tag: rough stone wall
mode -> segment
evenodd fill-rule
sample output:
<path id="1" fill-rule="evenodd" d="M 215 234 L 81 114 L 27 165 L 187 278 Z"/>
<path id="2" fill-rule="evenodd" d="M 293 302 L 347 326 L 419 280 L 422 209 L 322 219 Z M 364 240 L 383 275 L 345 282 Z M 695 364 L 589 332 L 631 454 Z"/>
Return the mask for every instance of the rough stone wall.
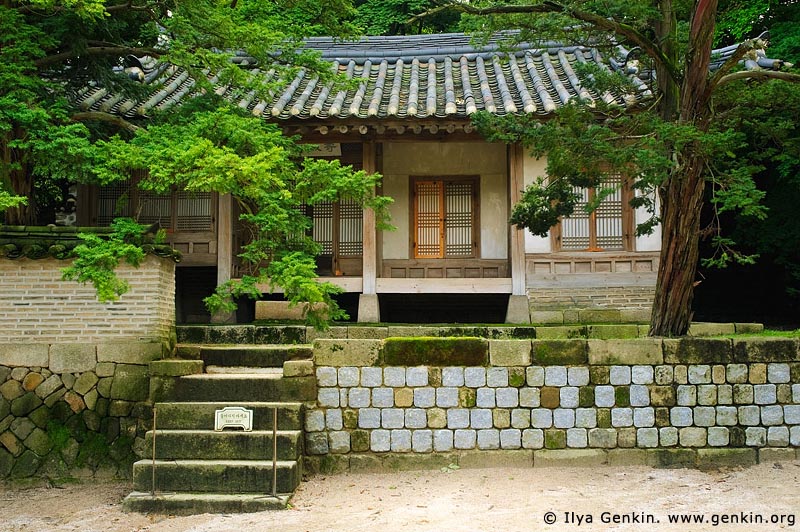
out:
<path id="1" fill-rule="evenodd" d="M 160 344 L 154 344 L 150 354 L 143 350 L 135 356 L 132 349 L 127 349 L 124 362 L 98 361 L 94 346 L 56 344 L 51 347 L 50 365 L 43 367 L 34 360 L 25 365 L 7 365 L 7 358 L 0 366 L 0 477 L 24 478 L 37 474 L 55 476 L 70 474 L 80 470 L 93 471 L 101 467 L 110 468 L 119 475 L 128 476 L 134 448 L 143 451 L 144 437 L 152 411 L 147 401 L 149 388 L 148 368 L 145 361 L 162 352 Z M 136 357 L 144 364 L 133 363 Z M 120 354 L 127 348 L 120 346 Z"/>
<path id="2" fill-rule="evenodd" d="M 761 340 L 741 341 L 702 339 L 666 340 L 644 339 L 636 340 L 559 340 L 549 341 L 489 340 L 486 364 L 461 366 L 383 365 L 376 343 L 359 347 L 351 340 L 334 346 L 319 342 L 316 350 L 318 399 L 306 416 L 306 452 L 310 455 L 341 455 L 351 453 L 443 453 L 462 450 L 525 449 L 532 450 L 581 449 L 665 449 L 800 448 L 800 347 L 796 340 Z"/>
<path id="3" fill-rule="evenodd" d="M 93 287 L 60 280 L 60 270 L 65 263 L 56 259 L 0 261 L 0 477 L 22 478 L 37 475 L 57 476 L 110 468 L 119 475 L 130 475 L 130 464 L 136 452 L 144 452 L 144 434 L 152 417 L 149 401 L 149 363 L 162 357 L 174 333 L 174 262 L 150 257 L 139 269 L 121 268 L 120 274 L 130 282 L 131 290 L 115 303 L 97 303 Z"/>
<path id="4" fill-rule="evenodd" d="M 124 266 L 119 267 L 119 275 L 130 283 L 130 291 L 114 303 L 99 303 L 93 286 L 61 280 L 61 270 L 68 263 L 55 259 L 33 259 L 0 260 L 0 344 L 31 342 L 50 344 L 61 343 L 95 343 L 116 340 L 158 340 L 169 337 L 175 324 L 174 273 L 174 262 L 150 256 L 139 268 Z"/>

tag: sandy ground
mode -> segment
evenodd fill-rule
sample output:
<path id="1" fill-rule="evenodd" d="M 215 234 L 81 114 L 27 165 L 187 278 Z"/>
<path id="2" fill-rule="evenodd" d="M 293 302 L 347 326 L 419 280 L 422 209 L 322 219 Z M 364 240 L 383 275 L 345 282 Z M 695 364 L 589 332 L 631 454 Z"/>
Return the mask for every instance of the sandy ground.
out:
<path id="1" fill-rule="evenodd" d="M 131 488 L 126 483 L 104 481 L 59 487 L 14 488 L 0 485 L 0 529 L 4 532 L 92 531 L 120 532 L 373 531 L 482 531 L 582 531 L 586 530 L 763 531 L 800 529 L 800 461 L 758 465 L 747 469 L 711 471 L 630 467 L 509 469 L 483 469 L 319 476 L 301 484 L 289 510 L 236 515 L 210 514 L 182 517 L 122 513 L 119 502 Z M 706 524 L 669 524 L 669 514 L 705 515 Z M 745 524 L 714 524 L 710 520 L 724 514 L 733 514 Z M 613 515 L 636 522 L 619 523 L 607 522 Z M 554 512 L 555 524 L 547 524 L 548 512 Z M 783 518 L 783 524 L 769 522 L 773 515 Z M 652 523 L 642 523 L 652 514 Z M 768 522 L 758 524 L 758 515 Z"/>

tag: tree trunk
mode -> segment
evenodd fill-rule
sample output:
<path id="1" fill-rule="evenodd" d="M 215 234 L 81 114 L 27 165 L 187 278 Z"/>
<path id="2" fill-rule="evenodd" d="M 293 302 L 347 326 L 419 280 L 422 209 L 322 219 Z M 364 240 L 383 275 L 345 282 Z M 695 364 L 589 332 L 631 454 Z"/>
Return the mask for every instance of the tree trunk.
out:
<path id="1" fill-rule="evenodd" d="M 650 336 L 679 336 L 687 333 L 692 317 L 692 303 L 697 263 L 699 255 L 698 246 L 699 242 L 700 214 L 703 202 L 704 182 L 702 175 L 704 161 L 698 157 L 690 157 L 686 164 L 673 175 L 667 188 L 662 197 L 662 245 L 650 330 Z"/>
<path id="2" fill-rule="evenodd" d="M 660 191 L 661 200 L 662 238 L 660 260 L 649 334 L 653 336 L 678 336 L 687 334 L 691 322 L 693 297 L 699 252 L 700 217 L 703 203 L 705 158 L 697 154 L 695 147 L 690 144 L 674 155 L 678 165 Z M 697 0 L 690 25 L 689 45 L 686 55 L 685 75 L 680 90 L 680 99 L 676 100 L 675 87 L 668 87 L 672 94 L 663 94 L 663 101 L 669 106 L 678 101 L 679 121 L 693 125 L 703 132 L 708 131 L 711 112 L 706 90 L 708 84 L 710 60 L 718 0 Z"/>
<path id="3" fill-rule="evenodd" d="M 0 168 L 0 185 L 4 185 L 12 195 L 28 197 L 28 203 L 11 208 L 3 212 L 4 223 L 8 225 L 36 225 L 36 214 L 33 179 L 28 176 L 28 167 L 27 162 L 18 149 L 11 148 L 9 145 L 12 138 L 20 138 L 23 132 L 16 128 L 4 137 L 0 137 L 0 157 L 2 157 L 2 164 Z"/>

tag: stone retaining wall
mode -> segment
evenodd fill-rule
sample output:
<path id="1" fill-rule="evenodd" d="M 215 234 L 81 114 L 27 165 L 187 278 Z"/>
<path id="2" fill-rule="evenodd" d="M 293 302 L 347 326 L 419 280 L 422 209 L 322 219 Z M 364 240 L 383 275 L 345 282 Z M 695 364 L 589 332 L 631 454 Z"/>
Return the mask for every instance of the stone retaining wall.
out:
<path id="1" fill-rule="evenodd" d="M 131 284 L 131 290 L 116 303 L 98 303 L 92 287 L 60 279 L 60 270 L 66 262 L 53 259 L 0 260 L 0 477 L 20 478 L 35 475 L 57 476 L 108 469 L 119 475 L 129 476 L 134 454 L 144 452 L 144 434 L 153 416 L 149 401 L 149 364 L 171 349 L 174 336 L 174 261 L 150 257 L 138 269 L 123 267 L 119 273 Z"/>
<path id="2" fill-rule="evenodd" d="M 653 286 L 604 286 L 599 288 L 561 286 L 556 288 L 535 288 L 528 291 L 529 304 L 533 323 L 555 324 L 570 323 L 612 323 L 645 322 L 649 321 L 655 291 Z"/>
<path id="3" fill-rule="evenodd" d="M 451 339 L 449 362 L 437 350 L 422 345 L 434 339 L 317 340 L 315 347 L 318 399 L 306 416 L 306 453 L 312 457 L 350 457 L 467 453 L 475 451 L 512 450 L 542 452 L 566 450 L 604 453 L 625 449 L 644 451 L 685 450 L 695 454 L 720 449 L 784 449 L 793 456 L 800 445 L 800 340 L 764 338 L 740 339 L 526 340 Z"/>

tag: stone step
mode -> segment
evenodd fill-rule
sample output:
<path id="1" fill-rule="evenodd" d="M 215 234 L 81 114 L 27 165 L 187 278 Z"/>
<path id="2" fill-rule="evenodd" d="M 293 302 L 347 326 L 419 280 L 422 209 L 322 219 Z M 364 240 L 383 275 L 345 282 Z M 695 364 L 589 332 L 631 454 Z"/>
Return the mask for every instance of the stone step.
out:
<path id="1" fill-rule="evenodd" d="M 271 460 L 273 451 L 273 431 L 256 431 L 246 432 L 242 431 L 184 430 L 156 430 L 156 459 L 192 459 L 215 460 L 233 459 L 238 460 Z M 302 432 L 298 430 L 277 431 L 277 456 L 280 461 L 297 460 L 301 454 L 301 446 Z M 146 435 L 147 450 L 152 449 L 153 431 L 148 431 Z"/>
<path id="2" fill-rule="evenodd" d="M 242 493 L 257 493 L 266 494 L 272 492 L 272 482 L 273 464 L 271 460 L 156 460 L 155 485 L 156 492 Z M 298 461 L 277 461 L 277 493 L 292 493 L 301 482 Z M 135 491 L 148 492 L 152 489 L 152 460 L 140 460 L 133 464 L 133 485 Z"/>
<path id="3" fill-rule="evenodd" d="M 294 360 L 311 359 L 313 355 L 313 346 L 308 344 L 292 345 L 218 345 L 182 344 L 177 347 L 177 353 L 179 357 L 184 358 L 202 359 L 207 366 L 263 367 L 268 368 L 281 368 L 286 360 Z"/>
<path id="4" fill-rule="evenodd" d="M 153 495 L 149 492 L 134 491 L 123 500 L 123 509 L 129 512 L 158 513 L 176 515 L 191 515 L 207 513 L 248 513 L 272 510 L 278 510 L 287 508 L 289 500 L 292 494 L 278 494 L 276 499 L 270 495 L 254 494 L 183 493 L 157 493 Z"/>
<path id="5" fill-rule="evenodd" d="M 215 421 L 215 412 L 226 407 L 243 407 L 253 411 L 253 430 L 272 430 L 273 420 L 273 408 L 278 407 L 278 430 L 301 430 L 303 426 L 303 407 L 301 403 L 297 402 L 169 402 L 156 404 L 157 414 L 157 429 L 213 430 Z"/>
<path id="6" fill-rule="evenodd" d="M 155 397 L 156 401 L 167 402 L 205 401 L 211 399 L 218 401 L 256 402 L 273 401 L 312 401 L 316 399 L 316 380 L 314 376 L 304 377 L 285 378 L 270 374 L 201 374 L 181 377 L 177 379 L 172 387 L 164 390 L 161 397 Z"/>
<path id="7" fill-rule="evenodd" d="M 183 325 L 176 327 L 177 339 L 178 343 L 209 344 L 303 344 L 308 342 L 305 325 L 268 325 L 264 326 L 252 325 Z"/>
<path id="8" fill-rule="evenodd" d="M 240 366 L 223 366 L 211 365 L 205 367 L 205 372 L 209 374 L 251 374 L 273 375 L 279 377 L 283 375 L 283 368 L 273 367 L 262 367 Z"/>

